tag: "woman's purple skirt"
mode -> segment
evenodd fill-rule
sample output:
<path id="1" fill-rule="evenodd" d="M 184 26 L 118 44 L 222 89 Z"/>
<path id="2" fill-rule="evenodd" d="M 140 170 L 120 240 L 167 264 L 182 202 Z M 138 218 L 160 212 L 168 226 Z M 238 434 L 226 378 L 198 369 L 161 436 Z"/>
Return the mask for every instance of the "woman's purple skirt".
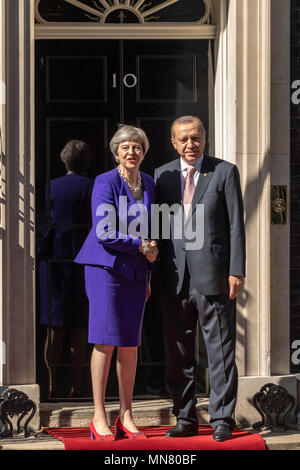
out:
<path id="1" fill-rule="evenodd" d="M 141 334 L 145 303 L 147 284 L 147 276 L 141 279 L 132 280 L 122 275 L 100 267 L 87 265 L 85 268 L 85 279 L 86 291 L 89 301 L 89 331 L 88 342 L 94 344 L 99 344 L 128 347 L 135 347 L 140 345 L 141 341 Z"/>

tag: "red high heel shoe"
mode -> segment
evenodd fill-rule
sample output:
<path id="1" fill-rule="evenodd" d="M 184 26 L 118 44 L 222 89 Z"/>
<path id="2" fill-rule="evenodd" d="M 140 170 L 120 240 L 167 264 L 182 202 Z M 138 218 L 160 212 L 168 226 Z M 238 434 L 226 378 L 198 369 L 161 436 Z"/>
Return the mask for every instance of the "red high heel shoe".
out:
<path id="1" fill-rule="evenodd" d="M 123 424 L 121 422 L 120 418 L 118 417 L 115 423 L 115 438 L 116 440 L 121 438 L 124 437 L 125 433 L 127 435 L 129 439 L 147 439 L 147 437 L 144 433 L 139 431 L 137 432 L 131 432 L 125 428 Z"/>
<path id="2" fill-rule="evenodd" d="M 90 433 L 92 441 L 93 440 L 98 440 L 102 442 L 105 441 L 114 441 L 115 439 L 113 434 L 104 435 L 100 435 L 96 430 L 93 423 L 93 420 L 91 420 L 89 428 L 90 428 Z"/>

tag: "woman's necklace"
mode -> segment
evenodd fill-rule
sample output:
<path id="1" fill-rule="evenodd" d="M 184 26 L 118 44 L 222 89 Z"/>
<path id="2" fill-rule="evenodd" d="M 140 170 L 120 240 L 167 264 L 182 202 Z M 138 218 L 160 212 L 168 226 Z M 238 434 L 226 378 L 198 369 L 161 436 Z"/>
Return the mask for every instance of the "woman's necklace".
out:
<path id="1" fill-rule="evenodd" d="M 141 176 L 139 170 L 138 173 L 137 182 L 137 186 L 134 187 L 129 181 L 124 174 L 124 173 L 121 167 L 119 166 L 118 165 L 117 169 L 120 175 L 127 184 L 130 190 L 136 193 L 140 191 L 142 186 Z"/>

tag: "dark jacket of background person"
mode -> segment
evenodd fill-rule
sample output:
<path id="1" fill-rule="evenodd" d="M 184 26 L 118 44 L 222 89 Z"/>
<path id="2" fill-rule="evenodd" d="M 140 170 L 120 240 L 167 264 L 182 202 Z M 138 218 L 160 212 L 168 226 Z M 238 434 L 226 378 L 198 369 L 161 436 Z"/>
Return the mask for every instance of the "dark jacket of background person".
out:
<path id="1" fill-rule="evenodd" d="M 40 315 L 41 323 L 48 324 L 50 318 L 51 326 L 83 326 L 87 321 L 85 312 L 88 307 L 84 287 L 84 277 L 82 268 L 72 262 L 80 249 L 89 231 L 91 223 L 91 195 L 93 187 L 93 179 L 74 173 L 54 179 L 50 182 L 50 190 L 46 189 L 46 205 L 49 209 L 50 224 L 43 237 L 39 253 L 40 263 L 41 308 Z M 50 286 L 50 315 L 49 319 L 48 290 Z M 47 276 L 47 263 L 46 258 L 50 259 L 49 266 L 49 276 Z M 47 280 L 51 284 L 47 286 Z"/>

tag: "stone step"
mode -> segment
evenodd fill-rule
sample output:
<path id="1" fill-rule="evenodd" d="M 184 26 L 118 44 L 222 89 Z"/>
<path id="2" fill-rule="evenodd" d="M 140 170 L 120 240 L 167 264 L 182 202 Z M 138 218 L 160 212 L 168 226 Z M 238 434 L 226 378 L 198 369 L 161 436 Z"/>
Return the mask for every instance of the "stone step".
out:
<path id="1" fill-rule="evenodd" d="M 40 421 L 41 427 L 88 427 L 93 415 L 93 404 L 90 402 L 60 402 L 56 403 L 40 403 Z M 172 426 L 176 424 L 176 419 L 172 413 L 172 408 L 173 404 L 171 399 L 150 399 L 134 400 L 132 405 L 134 419 L 137 426 L 149 426 L 170 425 Z M 209 424 L 208 401 L 208 397 L 197 398 L 197 411 L 199 424 Z M 119 403 L 116 401 L 106 403 L 106 409 L 109 426 L 113 426 L 119 411 Z"/>

